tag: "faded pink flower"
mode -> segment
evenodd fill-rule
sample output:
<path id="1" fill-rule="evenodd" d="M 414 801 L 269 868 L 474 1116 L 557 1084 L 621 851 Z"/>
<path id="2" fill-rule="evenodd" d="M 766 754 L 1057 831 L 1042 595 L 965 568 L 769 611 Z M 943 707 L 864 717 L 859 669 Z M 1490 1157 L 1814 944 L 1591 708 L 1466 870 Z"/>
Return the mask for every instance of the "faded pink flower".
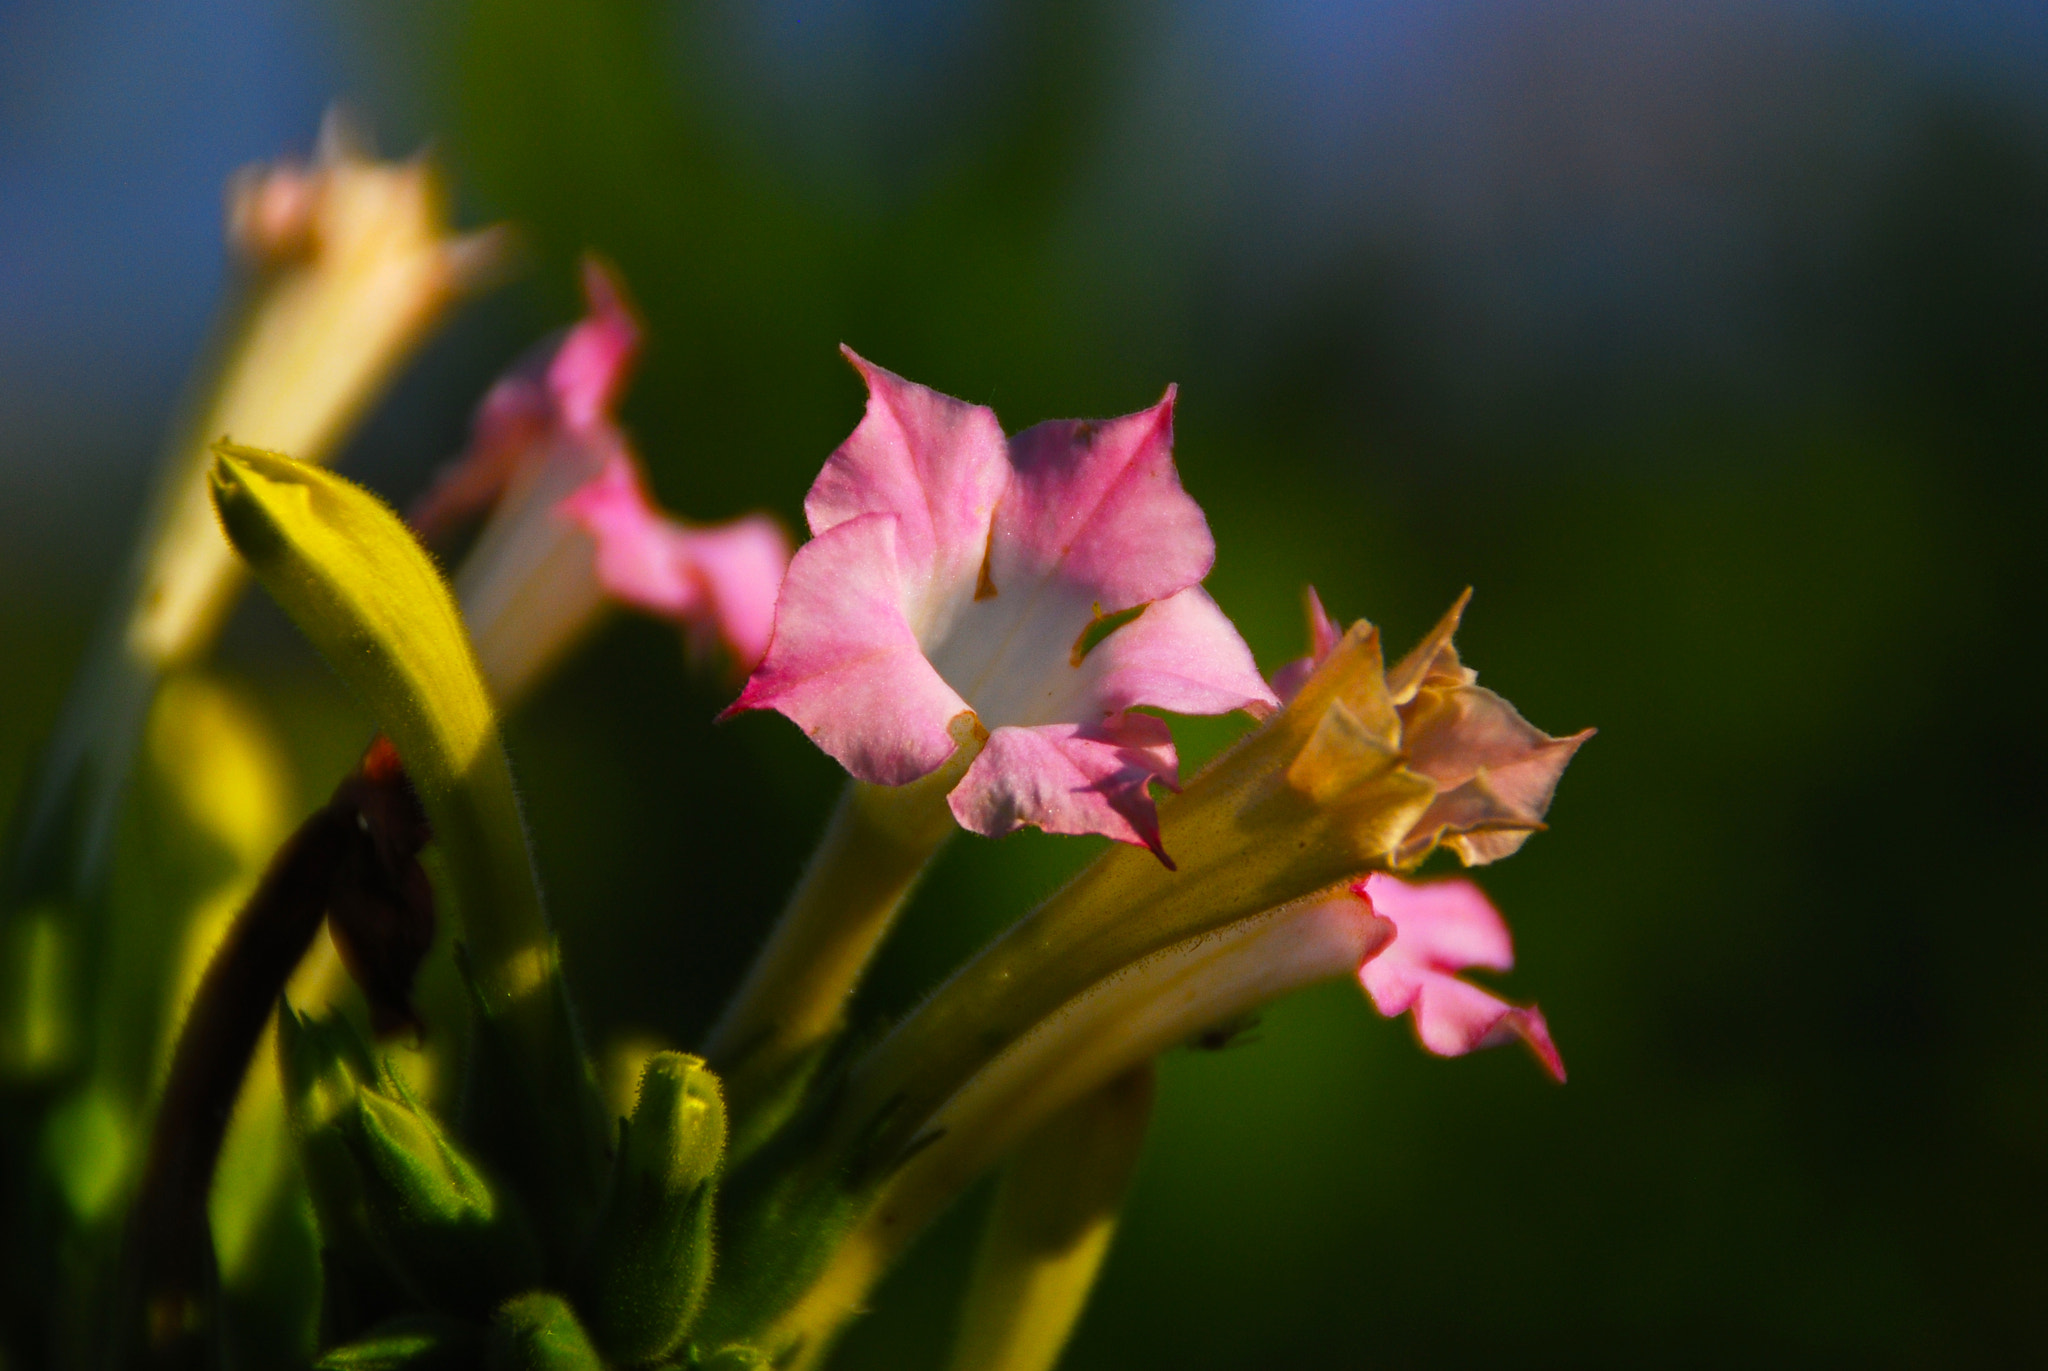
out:
<path id="1" fill-rule="evenodd" d="M 767 646 L 777 588 L 789 557 L 789 539 L 772 519 L 755 515 L 710 527 L 690 526 L 660 514 L 648 500 L 640 467 L 613 413 L 638 351 L 640 331 L 613 278 L 596 262 L 585 262 L 586 317 L 495 384 L 478 409 L 470 446 L 415 506 L 410 521 L 429 539 L 488 509 L 491 516 L 456 577 L 456 588 L 486 675 L 502 702 L 518 696 L 596 616 L 607 597 L 681 624 L 696 650 L 721 641 L 743 668 L 752 668 Z"/>
<path id="2" fill-rule="evenodd" d="M 1414 883 L 1377 872 L 1351 888 L 1369 901 L 1375 914 L 1395 925 L 1395 937 L 1359 968 L 1359 980 L 1380 1013 L 1389 1019 L 1411 1010 L 1418 1038 L 1426 1049 L 1440 1056 L 1454 1056 L 1520 1038 L 1558 1082 L 1567 1076 L 1542 1014 L 1535 1006 L 1516 1006 L 1455 975 L 1470 966 L 1505 972 L 1513 967 L 1512 940 L 1502 917 L 1475 882 L 1461 878 Z"/>
<path id="3" fill-rule="evenodd" d="M 1150 782 L 1175 783 L 1178 763 L 1168 726 L 1137 707 L 1207 715 L 1275 703 L 1237 632 L 1200 586 L 1215 553 L 1203 512 L 1181 487 L 1171 456 L 1172 390 L 1154 408 L 1113 420 L 1045 422 L 1006 440 L 992 410 L 937 394 L 846 351 L 870 390 L 864 419 L 828 461 L 805 501 L 812 538 L 791 561 L 767 655 L 729 712 L 771 707 L 788 716 L 860 781 L 897 787 L 938 771 L 962 746 L 976 750 L 948 801 L 961 826 L 994 837 L 1028 823 L 1055 833 L 1097 833 L 1162 852 Z"/>
<path id="4" fill-rule="evenodd" d="M 1436 794 L 1394 857 L 1406 869 L 1440 845 L 1454 850 L 1466 866 L 1484 865 L 1514 853 L 1542 823 L 1565 768 L 1594 729 L 1555 739 L 1528 723 L 1507 699 L 1477 684 L 1477 672 L 1463 665 L 1451 640 L 1472 592 L 1465 591 L 1428 637 L 1385 676 L 1387 699 L 1399 716 L 1401 764 L 1433 785 Z M 1292 700 L 1344 636 L 1311 586 L 1305 593 L 1311 652 L 1275 672 L 1272 685 L 1281 700 Z"/>

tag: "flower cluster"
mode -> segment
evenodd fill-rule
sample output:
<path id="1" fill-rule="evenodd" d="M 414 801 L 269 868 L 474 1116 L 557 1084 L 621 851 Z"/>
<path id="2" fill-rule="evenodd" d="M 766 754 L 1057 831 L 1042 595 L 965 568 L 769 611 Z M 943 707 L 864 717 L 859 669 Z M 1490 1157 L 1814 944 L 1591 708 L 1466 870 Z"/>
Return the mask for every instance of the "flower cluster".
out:
<path id="1" fill-rule="evenodd" d="M 318 462 L 439 309 L 478 278 L 494 238 L 447 235 L 423 163 L 381 164 L 333 132 L 315 163 L 247 174 L 234 192 L 230 231 L 258 285 L 245 339 L 214 379 L 203 442 L 178 444 L 108 656 L 85 674 L 44 765 L 44 788 L 8 854 L 0 912 L 0 1119 L 38 1160 L 27 1212 L 56 1218 L 0 1234 L 8 1267 L 45 1283 L 0 1310 L 0 1362 L 17 1359 L 16 1307 L 95 1311 L 72 1339 L 101 1364 L 196 1365 L 220 1360 L 228 1312 L 260 1297 L 251 1252 L 316 1216 L 320 1276 L 275 1323 L 320 1331 L 322 1366 L 815 1368 L 908 1243 L 983 1173 L 1005 1172 L 963 1307 L 955 1365 L 1050 1369 L 1095 1279 L 1149 1122 L 1156 1059 L 1306 985 L 1347 977 L 1441 1057 L 1517 1040 L 1561 1083 L 1564 1067 L 1544 1016 L 1463 976 L 1513 966 L 1508 926 L 1473 880 L 1411 877 L 1440 848 L 1472 868 L 1510 856 L 1543 826 L 1562 772 L 1590 733 L 1550 737 L 1479 681 L 1452 643 L 1466 599 L 1390 668 L 1370 622 L 1340 626 L 1308 592 L 1309 653 L 1267 676 L 1204 584 L 1217 547 L 1173 460 L 1174 393 L 1122 418 L 1044 422 L 1007 436 L 995 415 L 845 353 L 867 388 L 865 412 L 810 487 L 800 548 L 766 515 L 696 526 L 660 512 L 618 410 L 642 335 L 615 275 L 584 265 L 585 316 L 520 362 L 481 399 L 467 447 L 403 518 Z M 697 659 L 716 649 L 746 679 L 723 717 L 779 712 L 845 768 L 849 780 L 811 862 L 696 1055 L 638 1051 L 638 1095 L 608 1104 L 572 1004 L 499 726 L 610 604 L 677 623 Z M 150 721 L 129 881 L 149 899 L 103 901 L 64 845 L 100 842 L 160 674 L 202 653 L 238 585 L 238 558 L 361 699 L 379 732 L 327 804 L 291 832 L 252 721 L 174 689 Z M 1069 884 L 1000 932 L 892 1025 L 849 1035 L 845 1011 L 920 876 L 955 831 L 997 838 L 1021 828 L 1111 838 Z M 1185 778 L 1167 715 L 1238 715 L 1235 743 Z M 66 958 L 98 940 L 112 945 L 88 1022 Z M 176 938 L 211 952 L 202 975 L 163 980 Z M 476 529 L 451 579 L 425 549 Z M 211 1203 L 222 1171 L 249 1181 L 227 1206 Z M 428 1018 L 465 1015 L 466 1033 L 423 1036 Z M 88 771 L 103 789 L 72 826 Z"/>

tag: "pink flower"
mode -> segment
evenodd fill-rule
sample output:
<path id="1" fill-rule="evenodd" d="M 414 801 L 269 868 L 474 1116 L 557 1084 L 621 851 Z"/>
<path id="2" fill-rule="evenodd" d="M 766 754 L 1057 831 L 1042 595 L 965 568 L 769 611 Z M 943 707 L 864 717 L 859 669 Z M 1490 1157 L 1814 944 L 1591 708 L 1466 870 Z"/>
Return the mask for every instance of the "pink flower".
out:
<path id="1" fill-rule="evenodd" d="M 846 351 L 870 389 L 864 419 L 828 461 L 805 501 L 812 540 L 797 552 L 785 581 L 767 655 L 730 711 L 772 707 L 788 716 L 860 781 L 898 787 L 940 770 L 961 746 L 973 758 L 947 800 L 961 826 L 994 837 L 1028 823 L 1055 833 L 1097 833 L 1150 848 L 1165 861 L 1149 783 L 1175 784 L 1178 762 L 1166 723 L 1137 707 L 1205 715 L 1274 704 L 1237 632 L 1200 586 L 1215 553 L 1203 512 L 1181 487 L 1171 456 L 1172 390 L 1154 408 L 1106 422 L 1045 422 L 1006 440 L 993 413 L 908 382 Z"/>
<path id="2" fill-rule="evenodd" d="M 1361 966 L 1358 979 L 1380 1013 L 1389 1019 L 1412 1010 L 1417 1036 L 1427 1051 L 1451 1057 L 1520 1038 L 1559 1083 L 1567 1076 L 1542 1014 L 1535 1006 L 1515 1006 L 1454 974 L 1471 966 L 1506 972 L 1514 965 L 1510 936 L 1502 917 L 1475 883 L 1463 878 L 1412 883 L 1377 872 L 1351 888 L 1369 901 L 1375 914 L 1395 925 L 1395 938 Z"/>
<path id="3" fill-rule="evenodd" d="M 680 623 L 696 650 L 721 641 L 744 669 L 758 662 L 767 645 L 777 589 L 790 555 L 787 537 L 773 520 L 756 515 L 711 527 L 693 527 L 660 514 L 647 497 L 641 469 L 613 412 L 639 348 L 639 328 L 612 277 L 595 262 L 585 262 L 586 318 L 497 383 L 479 407 L 469 448 L 415 506 L 410 521 L 429 540 L 487 509 L 491 516 L 457 575 L 456 585 L 482 665 L 502 703 L 516 697 L 595 618 L 607 597 Z"/>

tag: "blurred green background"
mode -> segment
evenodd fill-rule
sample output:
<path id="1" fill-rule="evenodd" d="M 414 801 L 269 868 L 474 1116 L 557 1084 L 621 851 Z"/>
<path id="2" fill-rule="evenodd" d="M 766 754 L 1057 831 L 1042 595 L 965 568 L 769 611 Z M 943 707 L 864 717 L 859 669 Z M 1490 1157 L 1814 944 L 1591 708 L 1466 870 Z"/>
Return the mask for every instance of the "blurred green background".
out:
<path id="1" fill-rule="evenodd" d="M 1542 1002 L 1573 1075 L 1560 1090 L 1515 1051 L 1439 1062 L 1342 984 L 1275 1008 L 1245 1046 L 1175 1056 L 1128 1220 L 1067 1366 L 2006 1365 L 2037 1341 L 2048 1262 L 2048 934 L 2041 916 L 2044 438 L 2048 438 L 2048 21 L 2034 5 L 1650 3 L 1083 4 L 1075 0 L 474 3 L 291 9 L 215 0 L 172 14 L 134 0 L 77 8 L 30 0 L 0 10 L 0 807 L 53 714 L 139 509 L 149 457 L 219 280 L 218 186 L 236 163 L 304 146 L 328 97 L 350 97 L 397 149 L 431 139 L 468 222 L 507 217 L 524 228 L 525 273 L 446 332 L 367 426 L 344 467 L 402 501 L 454 450 L 488 378 L 576 307 L 572 262 L 588 246 L 619 264 L 652 333 L 626 412 L 665 503 L 700 519 L 768 506 L 795 524 L 808 479 L 861 412 L 837 343 L 1023 424 L 1137 409 L 1179 381 L 1178 462 L 1221 548 L 1210 586 L 1269 668 L 1300 649 L 1299 587 L 1408 641 L 1472 583 L 1465 656 L 1542 727 L 1602 729 L 1565 778 L 1548 832 L 1484 879 L 1518 936 L 1511 995 Z M 512 751 L 572 977 L 596 1032 L 692 1041 L 789 886 L 836 787 L 836 768 L 774 716 L 710 726 L 731 684 L 690 670 L 669 630 L 619 618 L 515 722 Z M 1028 836 L 949 848 L 871 987 L 869 1013 L 897 1010 L 1089 855 L 1090 842 Z M 219 655 L 291 740 L 309 806 L 351 760 L 368 726 L 273 610 L 252 600 Z M 936 1365 L 979 1197 L 935 1231 L 842 1348 L 844 1368 Z M 1232 733 L 1207 721 L 1176 726 L 1192 761 Z"/>

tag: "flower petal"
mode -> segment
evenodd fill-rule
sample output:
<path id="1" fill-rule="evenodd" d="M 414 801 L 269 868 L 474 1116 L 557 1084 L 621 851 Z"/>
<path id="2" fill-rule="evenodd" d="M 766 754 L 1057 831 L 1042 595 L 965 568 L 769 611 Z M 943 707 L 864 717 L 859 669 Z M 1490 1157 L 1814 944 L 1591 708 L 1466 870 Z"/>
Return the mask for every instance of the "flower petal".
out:
<path id="1" fill-rule="evenodd" d="M 1211 715 L 1278 703 L 1259 675 L 1251 653 L 1228 618 L 1202 588 L 1194 586 L 1146 606 L 1135 619 L 1111 632 L 1086 654 L 1077 672 L 1076 691 L 1103 718 L 1140 705 L 1188 715 Z M 1084 719 L 1090 715 L 1076 711 L 1062 717 Z"/>
<path id="2" fill-rule="evenodd" d="M 1124 842 L 1149 848 L 1171 867 L 1160 843 L 1157 813 L 1147 787 L 1155 778 L 1172 785 L 1177 774 L 1177 760 L 1168 728 L 1162 720 L 1143 714 L 1128 714 L 1098 725 L 1054 724 L 997 728 L 948 800 L 961 826 L 994 838 L 1028 824 L 1060 834 L 1097 833 Z"/>
<path id="3" fill-rule="evenodd" d="M 1404 741 L 1410 768 L 1437 783 L 1440 793 L 1405 842 L 1402 861 L 1416 861 L 1439 841 L 1453 849 L 1467 865 L 1481 865 L 1513 853 L 1541 825 L 1563 771 L 1593 730 L 1555 739 L 1525 721 L 1509 702 L 1486 688 L 1465 684 L 1421 687 L 1406 710 Z"/>
<path id="4" fill-rule="evenodd" d="M 903 612 L 904 576 L 897 557 L 898 520 L 878 513 L 838 523 L 796 551 L 781 589 L 770 646 L 742 693 L 722 718 L 750 709 L 774 708 L 796 723 L 857 779 L 883 785 L 905 785 L 939 768 L 957 746 L 948 723 L 969 707 L 928 663 Z"/>
<path id="5" fill-rule="evenodd" d="M 620 454 L 608 462 L 603 472 L 560 504 L 560 513 L 581 525 L 594 538 L 597 580 L 612 597 L 655 614 L 678 620 L 698 638 L 713 632 L 749 670 L 765 653 L 771 633 L 776 595 L 790 557 L 787 537 L 771 518 L 751 516 L 708 528 L 694 528 L 663 516 L 651 506 L 634 465 Z"/>
<path id="6" fill-rule="evenodd" d="M 614 406 L 628 379 L 640 345 L 640 330 L 616 278 L 594 258 L 586 257 L 582 268 L 587 317 L 569 330 L 546 368 L 546 386 L 561 421 L 572 428 L 611 421 Z"/>
<path id="7" fill-rule="evenodd" d="M 409 513 L 408 521 L 423 539 L 435 539 L 497 502 L 527 462 L 543 458 L 572 463 L 569 479 L 578 482 L 598 473 L 605 459 L 625 441 L 611 423 L 611 409 L 626 382 L 639 347 L 640 332 L 616 282 L 595 260 L 583 266 L 588 315 L 557 338 L 540 345 L 494 385 L 478 408 L 468 449 L 442 472 Z"/>
<path id="8" fill-rule="evenodd" d="M 1309 631 L 1310 649 L 1307 655 L 1289 662 L 1276 671 L 1271 682 L 1272 692 L 1283 702 L 1292 699 L 1315 668 L 1333 651 L 1343 635 L 1343 631 L 1327 613 L 1314 587 L 1309 585 L 1304 592 L 1304 602 Z"/>
<path id="9" fill-rule="evenodd" d="M 1524 1041 L 1554 1078 L 1562 1083 L 1566 1074 L 1542 1014 L 1535 1006 L 1516 1006 L 1454 975 L 1471 965 L 1504 971 L 1512 967 L 1511 939 L 1502 917 L 1475 883 L 1461 879 L 1415 883 L 1378 873 L 1353 887 L 1370 901 L 1375 913 L 1396 925 L 1396 939 L 1360 968 L 1359 980 L 1382 1015 L 1391 1018 L 1412 1010 L 1418 1036 L 1427 1051 L 1443 1056 L 1456 1056 L 1518 1037 Z"/>
<path id="10" fill-rule="evenodd" d="M 712 622 L 719 637 L 743 668 L 750 669 L 764 657 L 771 637 L 779 589 L 791 556 L 789 537 L 780 524 L 766 515 L 751 515 L 717 525 L 692 529 L 670 524 L 671 532 L 693 563 L 707 593 Z"/>
<path id="11" fill-rule="evenodd" d="M 1175 391 L 1172 387 L 1152 409 L 1106 421 L 1058 421 L 1039 424 L 1012 438 L 1009 451 L 1016 475 L 997 510 L 989 550 L 989 572 L 997 594 L 1057 578 L 1112 613 L 1166 597 L 1201 581 L 1214 563 L 1214 542 L 1202 511 L 1182 487 L 1171 454 L 1171 428 Z"/>
<path id="12" fill-rule="evenodd" d="M 1010 478 L 1004 435 L 994 413 L 908 381 L 841 348 L 868 386 L 870 396 L 860 425 L 829 458 L 806 498 L 805 514 L 814 537 L 862 515 L 887 514 L 897 518 L 896 548 L 903 565 L 921 584 L 913 588 L 937 600 L 971 597 L 987 552 L 991 517 Z"/>

